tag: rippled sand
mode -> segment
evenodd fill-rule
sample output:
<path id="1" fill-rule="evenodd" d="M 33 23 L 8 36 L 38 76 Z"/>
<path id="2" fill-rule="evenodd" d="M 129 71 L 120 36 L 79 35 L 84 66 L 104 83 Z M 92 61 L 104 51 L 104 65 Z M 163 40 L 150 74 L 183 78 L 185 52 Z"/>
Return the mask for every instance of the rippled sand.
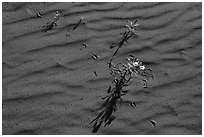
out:
<path id="1" fill-rule="evenodd" d="M 120 33 L 124 32 L 123 26 L 127 24 L 127 20 L 133 21 L 137 18 L 140 25 L 137 36 L 132 37 L 119 51 L 114 60 L 122 62 L 128 54 L 132 54 L 139 58 L 147 67 L 152 68 L 156 79 L 148 81 L 148 88 L 142 88 L 142 80 L 134 80 L 130 86 L 128 94 L 123 97 L 123 102 L 116 114 L 116 118 L 110 126 L 105 127 L 101 127 L 97 134 L 202 134 L 202 64 L 202 33 L 202 4 L 200 3 L 3 3 L 3 40 L 2 48 L 3 86 L 3 110 L 2 114 L 3 122 L 3 134 L 91 134 L 92 127 L 88 124 L 97 115 L 92 112 L 100 106 L 103 101 L 101 98 L 106 95 L 106 91 L 112 80 L 107 63 L 116 49 L 110 49 L 111 44 L 118 42 L 121 38 Z M 51 30 L 46 32 L 42 32 L 42 27 L 48 22 L 52 21 L 56 11 L 61 11 L 63 16 L 57 21 L 58 25 Z M 74 31 L 73 28 L 82 16 L 84 19 L 84 24 L 80 24 Z M 126 102 L 134 100 L 138 108 L 134 108 Z M 91 52 L 99 56 L 99 60 L 93 60 L 91 56 Z M 154 128 L 149 120 L 153 120 L 157 123 Z M 39 11 L 42 15 L 42 18 L 35 17 Z M 83 48 L 83 43 L 87 44 L 87 48 Z M 97 76 L 93 73 L 97 72 Z"/>

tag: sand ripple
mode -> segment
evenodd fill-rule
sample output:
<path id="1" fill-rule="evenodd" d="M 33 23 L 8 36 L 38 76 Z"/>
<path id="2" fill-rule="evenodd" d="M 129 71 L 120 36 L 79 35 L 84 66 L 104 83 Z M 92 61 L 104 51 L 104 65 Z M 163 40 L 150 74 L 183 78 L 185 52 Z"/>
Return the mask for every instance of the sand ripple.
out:
<path id="1" fill-rule="evenodd" d="M 3 3 L 3 40 L 2 48 L 3 86 L 3 134 L 91 134 L 91 128 L 88 124 L 96 115 L 92 113 L 102 102 L 101 97 L 106 96 L 106 91 L 111 81 L 108 68 L 107 63 L 115 49 L 110 49 L 111 43 L 116 43 L 120 40 L 123 27 L 127 20 L 139 19 L 140 28 L 137 36 L 130 39 L 126 46 L 122 47 L 116 56 L 116 60 L 120 61 L 129 54 L 133 54 L 143 61 L 145 65 L 152 69 L 156 78 L 154 81 L 149 81 L 149 88 L 143 88 L 141 82 L 143 81 L 135 81 L 135 83 L 130 85 L 128 94 L 123 98 L 123 102 L 118 111 L 116 120 L 109 126 L 101 129 L 98 134 L 202 134 L 202 90 L 201 92 L 202 76 L 202 22 L 201 3 Z M 48 22 L 52 21 L 56 10 L 61 11 L 63 15 L 59 20 L 57 25 L 53 30 L 46 32 L 42 32 L 42 27 Z M 82 24 L 74 30 L 72 29 L 82 16 L 86 24 Z M 137 108 L 131 107 L 127 102 L 133 100 L 137 104 Z M 96 60 L 91 59 L 91 53 L 97 54 L 100 58 Z M 37 11 L 43 14 L 42 18 L 36 18 Z M 151 126 L 150 120 L 156 121 L 156 127 Z M 87 44 L 87 48 L 83 48 L 83 43 Z M 96 71 L 97 77 L 93 72 Z"/>

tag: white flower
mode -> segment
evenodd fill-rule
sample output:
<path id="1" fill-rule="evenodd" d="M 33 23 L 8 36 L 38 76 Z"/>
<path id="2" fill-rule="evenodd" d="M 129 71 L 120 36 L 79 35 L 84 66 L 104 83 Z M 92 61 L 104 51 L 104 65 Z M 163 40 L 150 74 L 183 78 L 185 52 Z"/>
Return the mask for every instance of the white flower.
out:
<path id="1" fill-rule="evenodd" d="M 139 25 L 137 22 L 137 19 L 134 23 L 128 20 L 128 23 L 130 24 L 124 26 L 127 27 L 128 31 L 129 31 L 135 34 L 138 32 L 136 31 Z"/>
<path id="2" fill-rule="evenodd" d="M 138 66 L 140 64 L 137 62 L 133 62 L 133 66 Z"/>
<path id="3" fill-rule="evenodd" d="M 143 70 L 145 69 L 145 66 L 140 66 L 140 69 Z"/>

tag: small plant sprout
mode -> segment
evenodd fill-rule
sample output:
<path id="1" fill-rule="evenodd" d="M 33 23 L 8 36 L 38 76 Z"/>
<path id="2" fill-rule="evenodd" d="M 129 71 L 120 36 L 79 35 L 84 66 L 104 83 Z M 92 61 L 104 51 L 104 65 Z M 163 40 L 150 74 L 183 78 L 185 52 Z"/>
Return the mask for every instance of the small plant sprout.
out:
<path id="1" fill-rule="evenodd" d="M 108 95 L 101 99 L 105 99 L 105 102 L 95 111 L 99 112 L 98 116 L 89 124 L 94 123 L 92 132 L 94 133 L 98 131 L 101 125 L 104 123 L 104 128 L 106 125 L 110 125 L 111 123 L 115 118 L 116 117 L 112 115 L 116 112 L 117 108 L 117 104 L 119 100 L 120 104 L 122 103 L 122 99 L 121 97 L 125 95 L 129 91 L 122 88 L 129 86 L 130 82 L 131 79 L 139 75 L 146 77 L 152 77 L 154 80 L 154 77 L 150 70 L 148 71 L 139 59 L 135 58 L 133 55 L 127 58 L 126 59 L 126 63 L 121 66 L 117 65 L 113 65 L 112 63 L 109 64 L 110 72 L 110 74 L 114 77 L 113 84 L 115 85 L 110 85 L 107 91 L 107 93 Z M 136 107 L 136 104 L 132 103 L 131 105 L 135 107 Z"/>
<path id="2" fill-rule="evenodd" d="M 56 11 L 55 14 L 54 19 L 51 23 L 47 23 L 47 25 L 46 26 L 42 26 L 44 27 L 43 32 L 46 32 L 53 29 L 56 25 L 57 27 L 57 21 L 59 20 L 60 16 L 61 15 L 59 11 Z"/>

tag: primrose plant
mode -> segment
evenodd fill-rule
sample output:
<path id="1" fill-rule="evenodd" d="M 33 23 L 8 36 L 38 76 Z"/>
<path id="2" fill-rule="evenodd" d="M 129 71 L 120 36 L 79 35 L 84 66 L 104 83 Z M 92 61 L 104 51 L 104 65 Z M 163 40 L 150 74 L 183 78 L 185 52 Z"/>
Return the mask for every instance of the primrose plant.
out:
<path id="1" fill-rule="evenodd" d="M 98 131 L 101 125 L 103 124 L 104 128 L 106 125 L 110 125 L 113 120 L 115 119 L 114 112 L 116 112 L 117 108 L 117 104 L 119 100 L 120 103 L 122 103 L 122 99 L 121 97 L 125 95 L 128 91 L 123 89 L 124 87 L 129 86 L 130 82 L 131 79 L 139 75 L 143 76 L 143 77 L 147 78 L 152 77 L 150 78 L 154 79 L 154 75 L 152 73 L 151 69 L 147 69 L 140 60 L 136 58 L 132 55 L 129 56 L 131 57 L 126 58 L 126 63 L 121 66 L 117 65 L 109 64 L 110 72 L 110 73 L 114 78 L 113 83 L 114 85 L 112 86 L 110 85 L 107 91 L 107 93 L 108 95 L 103 98 L 101 98 L 105 100 L 105 102 L 95 111 L 99 112 L 98 116 L 90 123 L 94 123 L 92 132 L 94 133 Z"/>
<path id="2" fill-rule="evenodd" d="M 113 55 L 112 56 L 110 62 L 111 63 L 114 57 L 122 46 L 126 43 L 128 43 L 128 41 L 133 35 L 137 35 L 137 31 L 139 24 L 138 24 L 136 19 L 134 22 L 132 22 L 128 20 L 128 24 L 123 27 L 125 27 L 125 31 L 124 32 L 121 40 L 115 45 L 116 44 L 112 44 L 110 48 L 112 48 L 116 46 L 117 46 L 117 48 Z"/>
<path id="3" fill-rule="evenodd" d="M 112 64 L 113 58 L 117 53 L 118 51 L 124 44 L 128 39 L 137 34 L 137 29 L 139 25 L 136 19 L 134 22 L 128 21 L 128 24 L 124 26 L 126 28 L 123 34 L 123 36 L 121 40 L 117 44 L 117 48 L 113 55 L 108 63 L 109 65 L 110 73 L 114 78 L 115 79 L 111 82 L 114 83 L 110 85 L 107 91 L 107 95 L 103 98 L 101 98 L 105 100 L 103 104 L 97 109 L 96 108 L 96 112 L 98 112 L 98 116 L 94 119 L 92 120 L 90 124 L 93 124 L 93 128 L 92 132 L 95 133 L 98 131 L 101 125 L 105 126 L 110 125 L 115 118 L 114 113 L 116 112 L 118 103 L 122 104 L 122 99 L 121 97 L 127 94 L 128 90 L 125 90 L 124 87 L 126 87 L 130 85 L 130 83 L 131 79 L 140 76 L 144 77 L 143 81 L 145 81 L 146 82 L 148 78 L 150 78 L 154 79 L 154 76 L 151 69 L 145 67 L 141 61 L 133 55 L 130 55 L 130 56 L 126 58 L 126 63 L 121 65 L 116 65 Z"/>

